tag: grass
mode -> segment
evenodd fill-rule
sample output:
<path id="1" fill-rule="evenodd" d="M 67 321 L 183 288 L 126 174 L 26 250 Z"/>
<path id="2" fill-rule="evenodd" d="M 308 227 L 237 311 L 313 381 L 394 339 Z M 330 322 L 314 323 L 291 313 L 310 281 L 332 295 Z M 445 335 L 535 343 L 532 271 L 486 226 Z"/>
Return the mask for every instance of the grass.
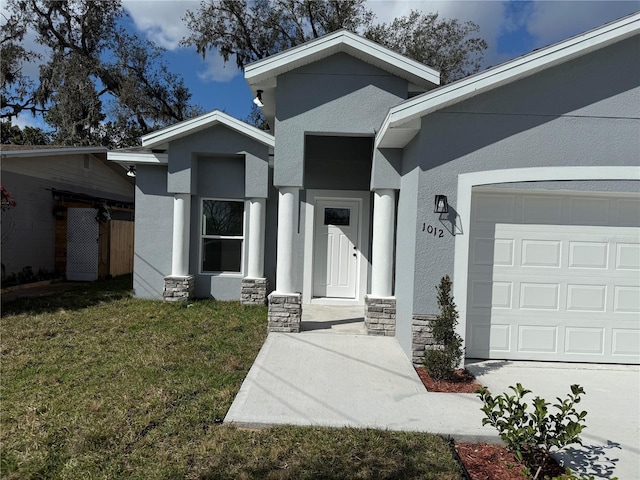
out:
<path id="1" fill-rule="evenodd" d="M 31 478 L 129 478 L 152 479 L 189 478 L 212 479 L 396 478 L 457 479 L 462 478 L 446 442 L 435 435 L 356 429 L 305 428 L 288 426 L 259 430 L 244 430 L 220 424 L 266 336 L 266 308 L 244 307 L 235 302 L 196 301 L 187 305 L 135 299 L 130 296 L 130 277 L 86 285 L 58 296 L 13 301 L 2 305 L 0 353 L 0 476 L 4 479 Z"/>

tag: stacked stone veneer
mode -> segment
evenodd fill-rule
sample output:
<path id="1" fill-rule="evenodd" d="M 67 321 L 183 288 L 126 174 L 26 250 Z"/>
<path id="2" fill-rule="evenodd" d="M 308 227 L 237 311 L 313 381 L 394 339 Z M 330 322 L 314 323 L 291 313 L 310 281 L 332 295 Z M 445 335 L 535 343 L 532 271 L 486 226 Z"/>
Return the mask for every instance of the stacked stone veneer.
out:
<path id="1" fill-rule="evenodd" d="M 241 303 L 245 305 L 265 305 L 267 302 L 267 296 L 268 282 L 266 278 L 243 278 L 241 286 Z"/>
<path id="2" fill-rule="evenodd" d="M 299 333 L 300 327 L 302 313 L 301 294 L 279 294 L 271 293 L 268 297 L 269 306 L 268 313 L 268 332 L 288 332 Z"/>
<path id="3" fill-rule="evenodd" d="M 195 285 L 195 276 L 191 275 L 189 276 L 168 276 L 164 278 L 163 297 L 164 301 L 186 301 L 194 297 Z"/>
<path id="4" fill-rule="evenodd" d="M 433 348 L 436 346 L 431 331 L 431 323 L 436 317 L 436 315 L 428 314 L 414 314 L 412 317 L 412 361 L 414 365 L 421 365 L 424 357 L 425 350 Z"/>
<path id="5" fill-rule="evenodd" d="M 393 297 L 378 297 L 365 295 L 365 324 L 368 335 L 395 336 L 396 322 L 396 299 Z"/>

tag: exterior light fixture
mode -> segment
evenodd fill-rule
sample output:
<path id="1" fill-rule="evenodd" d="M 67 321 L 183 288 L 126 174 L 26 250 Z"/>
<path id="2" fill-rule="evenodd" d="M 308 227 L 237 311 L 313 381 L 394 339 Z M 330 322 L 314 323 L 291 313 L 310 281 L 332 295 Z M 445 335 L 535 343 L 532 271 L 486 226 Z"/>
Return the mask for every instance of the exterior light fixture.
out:
<path id="1" fill-rule="evenodd" d="M 256 96 L 253 101 L 254 104 L 259 107 L 263 107 L 264 105 L 262 101 L 262 96 L 263 90 L 257 90 L 257 92 Z"/>
<path id="2" fill-rule="evenodd" d="M 434 213 L 442 214 L 444 213 L 448 213 L 448 203 L 446 195 L 435 195 L 434 206 Z"/>
<path id="3" fill-rule="evenodd" d="M 130 166 L 128 171 L 126 175 L 130 177 L 136 177 L 136 169 L 134 165 Z"/>

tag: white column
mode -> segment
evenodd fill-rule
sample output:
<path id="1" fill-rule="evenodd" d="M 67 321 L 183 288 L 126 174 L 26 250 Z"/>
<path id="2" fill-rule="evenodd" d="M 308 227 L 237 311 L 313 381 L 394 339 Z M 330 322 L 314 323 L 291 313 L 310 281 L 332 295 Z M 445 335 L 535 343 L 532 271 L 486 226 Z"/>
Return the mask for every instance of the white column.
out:
<path id="1" fill-rule="evenodd" d="M 190 222 L 191 199 L 190 194 L 174 194 L 173 231 L 172 265 L 171 276 L 185 276 L 189 275 L 189 254 Z"/>
<path id="2" fill-rule="evenodd" d="M 293 246 L 294 234 L 296 230 L 297 218 L 298 187 L 281 187 L 279 190 L 277 248 L 276 292 L 281 294 L 294 293 L 293 270 Z"/>
<path id="3" fill-rule="evenodd" d="M 264 252 L 265 230 L 265 209 L 266 199 L 262 198 L 253 198 L 248 200 L 249 206 L 248 253 L 248 266 L 247 277 L 252 278 L 264 278 Z"/>
<path id="4" fill-rule="evenodd" d="M 393 296 L 392 282 L 393 280 L 393 260 L 395 205 L 395 190 L 391 189 L 382 189 L 374 191 L 374 198 L 372 252 L 372 291 L 370 295 L 380 297 L 388 297 Z"/>

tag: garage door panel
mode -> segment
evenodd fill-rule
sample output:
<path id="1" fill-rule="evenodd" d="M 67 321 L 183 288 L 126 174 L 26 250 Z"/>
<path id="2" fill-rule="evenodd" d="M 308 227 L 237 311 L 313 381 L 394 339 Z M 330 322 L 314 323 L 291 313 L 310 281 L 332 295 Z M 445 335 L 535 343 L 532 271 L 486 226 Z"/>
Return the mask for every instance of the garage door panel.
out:
<path id="1" fill-rule="evenodd" d="M 612 330 L 612 355 L 620 357 L 635 357 L 640 355 L 640 331 L 636 329 L 619 329 L 617 328 Z"/>
<path id="2" fill-rule="evenodd" d="M 554 326 L 526 325 L 518 325 L 518 337 L 517 350 L 520 354 L 529 352 L 550 354 L 558 352 L 558 328 Z"/>
<path id="3" fill-rule="evenodd" d="M 521 259 L 521 266 L 528 267 L 560 267 L 561 255 L 561 242 L 549 240 L 527 240 L 522 240 Z"/>
<path id="4" fill-rule="evenodd" d="M 640 200 L 627 198 L 555 194 L 538 195 L 528 192 L 522 195 L 493 193 L 477 202 L 474 192 L 470 236 L 467 309 L 467 355 L 483 358 L 519 359 L 617 363 L 640 363 L 640 229 L 636 228 L 640 221 Z M 516 221 L 510 223 L 503 220 L 512 214 Z M 498 212 L 485 212 L 482 208 L 498 208 Z M 508 199 L 499 210 L 501 196 Z"/>
<path id="5" fill-rule="evenodd" d="M 614 306 L 613 311 L 623 313 L 640 313 L 640 287 L 630 286 L 616 286 L 614 290 Z"/>
<path id="6" fill-rule="evenodd" d="M 569 241 L 568 263 L 568 267 L 571 268 L 606 269 L 608 267 L 609 249 L 608 243 L 602 242 L 578 241 Z"/>
<path id="7" fill-rule="evenodd" d="M 640 245 L 629 243 L 618 243 L 616 246 L 616 269 L 625 270 L 629 270 L 640 271 Z"/>

